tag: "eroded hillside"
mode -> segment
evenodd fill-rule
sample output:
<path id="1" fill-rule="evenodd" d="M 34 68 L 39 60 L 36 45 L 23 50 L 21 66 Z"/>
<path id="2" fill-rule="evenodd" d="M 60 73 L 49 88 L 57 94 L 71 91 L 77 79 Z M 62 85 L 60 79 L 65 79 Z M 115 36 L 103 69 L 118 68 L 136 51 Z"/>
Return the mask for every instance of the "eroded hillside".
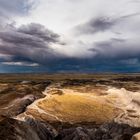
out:
<path id="1" fill-rule="evenodd" d="M 140 131 L 140 88 L 139 84 L 140 80 L 140 75 L 123 75 L 82 75 L 81 77 L 78 75 L 71 76 L 59 75 L 52 76 L 36 75 L 31 79 L 29 75 L 21 77 L 21 79 L 11 76 L 7 81 L 7 77 L 2 76 L 3 79 L 0 84 L 0 139 L 5 140 L 33 140 L 31 139 L 40 140 L 52 139 L 65 140 L 78 140 L 82 139 L 87 140 L 106 140 L 110 139 L 115 140 L 127 140 L 131 139 L 134 134 Z"/>

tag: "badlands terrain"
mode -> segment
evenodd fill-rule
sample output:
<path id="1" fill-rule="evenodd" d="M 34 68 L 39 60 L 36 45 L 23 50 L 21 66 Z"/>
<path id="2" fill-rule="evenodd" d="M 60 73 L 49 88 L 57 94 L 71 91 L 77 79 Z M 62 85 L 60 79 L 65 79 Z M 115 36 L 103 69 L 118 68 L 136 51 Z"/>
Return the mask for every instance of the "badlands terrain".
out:
<path id="1" fill-rule="evenodd" d="M 2 75 L 1 73 L 0 78 L 0 140 L 139 140 L 140 138 L 140 74 L 102 74 L 98 75 L 82 74 L 56 74 L 52 75 L 42 74 L 12 74 Z"/>

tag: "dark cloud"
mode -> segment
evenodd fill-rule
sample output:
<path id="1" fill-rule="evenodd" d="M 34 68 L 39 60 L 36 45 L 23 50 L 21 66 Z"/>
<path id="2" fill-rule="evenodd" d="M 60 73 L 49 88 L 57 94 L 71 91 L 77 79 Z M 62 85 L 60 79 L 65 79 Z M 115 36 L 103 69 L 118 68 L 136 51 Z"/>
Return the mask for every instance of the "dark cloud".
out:
<path id="1" fill-rule="evenodd" d="M 34 4 L 28 0 L 0 0 L 0 29 L 0 72 L 46 72 L 44 71 L 53 72 L 93 72 L 107 72 L 111 71 L 118 72 L 135 72 L 140 71 L 140 45 L 139 37 L 134 34 L 139 33 L 138 17 L 140 14 L 134 10 L 131 14 L 123 14 L 121 13 L 115 16 L 104 15 L 96 17 L 91 19 L 85 23 L 80 23 L 80 25 L 76 27 L 76 31 L 77 31 L 79 35 L 91 35 L 88 39 L 75 36 L 69 37 L 74 39 L 69 41 L 63 40 L 66 43 L 60 42 L 60 36 L 52 31 L 48 29 L 40 24 L 31 23 L 27 25 L 23 25 L 17 28 L 12 21 L 15 17 L 28 15 Z M 111 32 L 115 33 L 115 37 L 112 33 L 107 34 L 109 39 L 105 39 L 101 37 L 107 32 Z M 98 35 L 96 39 L 96 33 L 102 33 L 100 40 L 105 40 L 103 41 L 98 41 Z M 62 46 L 67 48 L 67 50 L 63 50 Z M 14 24 L 8 24 L 8 21 L 12 22 Z M 56 49 L 52 46 L 56 44 Z M 88 56 L 88 52 L 90 52 L 90 57 Z M 124 40 L 121 36 L 124 35 Z M 71 49 L 75 49 L 72 52 Z M 122 30 L 125 28 L 127 30 Z M 56 50 L 59 49 L 59 52 Z M 127 13 L 131 13 L 131 11 Z M 1 26 L 4 25 L 3 28 Z M 84 42 L 80 43 L 77 42 Z"/>
<path id="2" fill-rule="evenodd" d="M 93 48 L 89 50 L 91 51 L 95 54 L 97 55 L 93 57 L 93 63 L 97 69 L 97 71 L 101 71 L 124 72 L 136 72 L 140 71 L 140 46 L 138 42 L 135 41 L 137 40 L 128 40 L 116 39 L 114 38 L 107 41 L 103 41 L 97 42 L 94 44 L 93 43 Z"/>
<path id="3" fill-rule="evenodd" d="M 114 27 L 119 25 L 120 24 L 124 22 L 130 22 L 127 20 L 133 20 L 130 18 L 136 17 L 134 16 L 139 16 L 140 14 L 140 13 L 134 13 L 126 15 L 125 15 L 118 17 L 101 16 L 100 16 L 96 18 L 94 18 L 83 24 L 79 25 L 76 27 L 76 31 L 80 34 L 94 34 L 100 32 L 104 32 L 110 30 Z"/>
<path id="4" fill-rule="evenodd" d="M 131 39 L 127 40 L 126 38 L 126 40 L 115 38 L 113 38 L 107 41 L 103 41 L 97 42 L 93 45 L 94 47 L 89 50 L 95 52 L 96 52 L 96 57 L 99 57 L 105 59 L 123 59 L 136 57 L 140 58 L 139 53 L 140 55 L 140 46 L 138 42 L 135 41 L 137 40 L 129 40 Z"/>
<path id="5" fill-rule="evenodd" d="M 86 33 L 94 33 L 102 31 L 105 31 L 109 29 L 116 24 L 116 21 L 113 20 L 108 18 L 102 17 L 98 17 L 98 18 L 90 20 L 89 22 L 84 25 L 78 27 L 81 32 Z"/>
<path id="6" fill-rule="evenodd" d="M 59 35 L 58 35 L 47 29 L 43 26 L 39 24 L 35 24 L 33 23 L 31 24 L 17 28 L 13 27 L 10 26 L 7 30 L 3 31 L 0 32 L 0 38 L 1 42 L 0 47 L 0 54 L 11 55 L 12 55 L 12 60 L 17 61 L 19 61 L 19 59 L 23 61 L 30 61 L 45 64 L 50 63 L 52 59 L 53 60 L 57 59 L 57 56 L 59 59 L 59 54 L 56 55 L 54 50 L 50 47 L 53 43 L 59 43 Z"/>
<path id="7" fill-rule="evenodd" d="M 49 42 L 47 43 L 52 42 L 58 42 L 58 39 L 59 35 L 54 33 L 51 31 L 47 29 L 43 26 L 39 24 L 35 24 L 34 23 L 30 24 L 27 26 L 24 25 L 19 28 L 18 31 L 18 32 L 26 34 L 35 36 L 35 37 L 43 39 L 43 40 Z"/>
<path id="8" fill-rule="evenodd" d="M 139 44 L 135 40 L 131 40 L 119 38 L 113 38 L 107 41 L 102 41 L 94 42 L 91 49 L 88 50 L 96 55 L 91 56 L 90 58 L 81 56 L 81 58 L 71 57 L 64 56 L 55 51 L 51 46 L 58 43 L 61 44 L 59 41 L 59 35 L 58 35 L 47 29 L 43 25 L 35 24 L 31 24 L 22 26 L 18 28 L 12 27 L 11 26 L 4 31 L 0 33 L 0 38 L 1 42 L 0 47 L 0 52 L 1 56 L 0 61 L 2 68 L 7 68 L 7 71 L 14 72 L 20 71 L 21 72 L 26 69 L 26 72 L 46 72 L 44 71 L 53 72 L 66 72 L 64 71 L 71 72 L 104 72 L 108 71 L 121 72 L 127 71 L 132 72 L 140 70 L 139 68 L 140 64 L 139 65 L 140 55 L 139 57 L 140 52 L 140 48 Z M 6 59 L 6 55 L 11 57 L 8 58 L 10 59 Z M 31 66 L 33 68 L 26 68 Z M 17 67 L 22 67 L 22 69 Z M 86 48 L 86 43 L 85 46 Z"/>
<path id="9" fill-rule="evenodd" d="M 47 44 L 51 43 L 58 42 L 58 40 L 59 36 L 51 31 L 47 29 L 43 26 L 39 24 L 32 23 L 30 24 L 25 26 L 25 25 L 17 29 L 18 28 L 11 28 L 10 26 L 9 30 L 2 32 L 0 32 L 0 37 L 3 43 L 17 46 L 19 45 L 21 46 L 34 47 L 39 48 L 43 48 L 47 46 Z"/>

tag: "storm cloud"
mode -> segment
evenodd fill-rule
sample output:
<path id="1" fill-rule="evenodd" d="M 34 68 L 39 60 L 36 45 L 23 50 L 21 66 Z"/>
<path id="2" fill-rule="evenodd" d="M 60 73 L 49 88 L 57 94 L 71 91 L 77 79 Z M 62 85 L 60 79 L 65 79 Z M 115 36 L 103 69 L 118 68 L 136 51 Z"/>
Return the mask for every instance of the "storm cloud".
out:
<path id="1" fill-rule="evenodd" d="M 140 55 L 139 57 L 140 51 L 140 46 L 136 40 L 127 40 L 115 39 L 113 38 L 107 41 L 97 42 L 93 45 L 94 47 L 89 50 L 92 51 L 96 53 L 96 57 L 100 58 L 101 59 L 111 59 L 109 60 L 115 59 L 122 60 L 120 59 L 136 58 L 140 59 Z"/>
<path id="2" fill-rule="evenodd" d="M 64 0 L 13 0 L 11 3 L 7 0 L 0 0 L 0 21 L 1 19 L 0 28 L 0 72 L 20 72 L 24 71 L 31 72 L 67 72 L 119 72 L 140 72 L 140 25 L 139 27 L 140 19 L 140 1 L 120 0 L 117 1 L 111 0 L 104 1 L 104 0 Z"/>
<path id="3" fill-rule="evenodd" d="M 103 16 L 95 18 L 94 18 L 83 24 L 77 26 L 76 29 L 78 33 L 79 31 L 79 35 L 82 34 L 94 34 L 100 32 L 110 31 L 110 30 L 112 31 L 114 27 L 115 30 L 115 27 L 120 26 L 124 24 L 128 24 L 127 23 L 132 21 L 134 17 L 138 17 L 136 16 L 140 17 L 140 12 L 138 13 L 134 13 L 126 15 L 125 15 L 118 17 L 116 17 Z"/>
<path id="4" fill-rule="evenodd" d="M 59 43 L 59 35 L 58 35 L 47 29 L 42 25 L 33 23 L 30 23 L 32 24 L 22 26 L 18 28 L 9 26 L 6 31 L 1 31 L 0 34 L 0 54 L 3 54 L 3 58 L 4 60 L 4 55 L 12 56 L 9 58 L 11 58 L 10 61 L 19 61 L 17 60 L 27 61 L 27 60 L 32 62 L 41 63 L 50 63 L 48 62 L 52 60 L 50 59 L 56 59 L 53 57 L 60 57 L 57 55 L 55 55 L 55 50 L 51 49 L 51 44 L 55 43 Z M 11 64 L 8 62 L 4 63 L 2 64 Z M 17 63 L 13 63 L 14 65 L 19 64 Z"/>

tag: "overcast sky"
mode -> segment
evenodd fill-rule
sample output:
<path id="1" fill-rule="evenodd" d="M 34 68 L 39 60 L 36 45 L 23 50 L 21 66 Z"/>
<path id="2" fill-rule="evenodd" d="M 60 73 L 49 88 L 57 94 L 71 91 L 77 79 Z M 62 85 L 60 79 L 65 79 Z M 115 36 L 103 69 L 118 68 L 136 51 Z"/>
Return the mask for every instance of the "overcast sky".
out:
<path id="1" fill-rule="evenodd" d="M 0 0 L 0 73 L 27 72 L 140 72 L 140 4 L 140 0 L 74 0 L 12 0 L 12 3 L 7 0 Z"/>

